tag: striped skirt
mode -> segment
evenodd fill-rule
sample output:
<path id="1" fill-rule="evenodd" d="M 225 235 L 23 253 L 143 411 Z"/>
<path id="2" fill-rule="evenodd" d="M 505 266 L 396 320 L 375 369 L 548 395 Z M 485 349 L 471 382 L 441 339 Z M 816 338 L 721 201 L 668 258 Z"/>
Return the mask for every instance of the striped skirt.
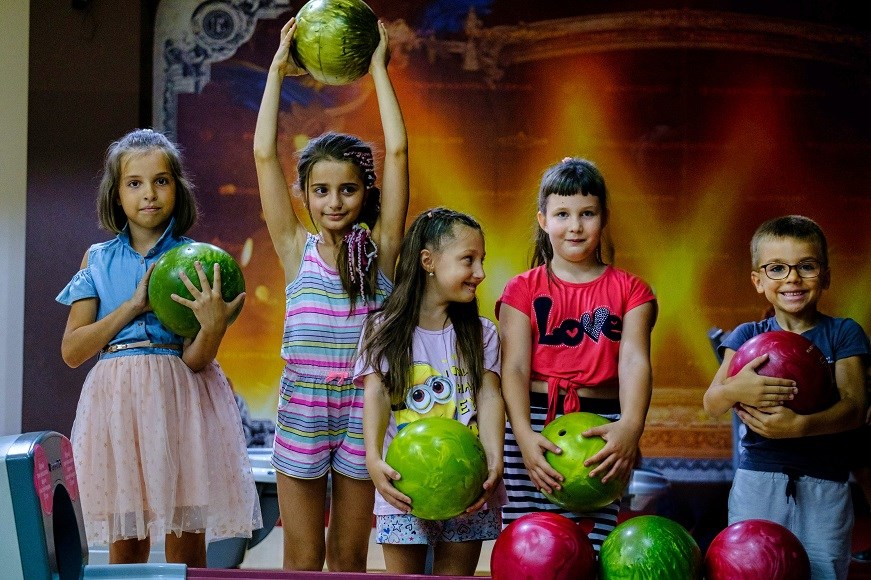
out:
<path id="1" fill-rule="evenodd" d="M 567 517 L 583 525 L 593 522 L 588 535 L 597 553 L 606 536 L 616 527 L 620 506 L 619 500 L 595 512 L 580 514 L 568 511 L 550 502 L 532 483 L 522 457 L 521 452 L 509 423 L 506 427 L 504 451 L 504 479 L 509 501 L 503 508 L 503 526 L 506 526 L 524 514 L 544 511 L 556 513 Z M 543 393 L 530 393 L 531 424 L 534 431 L 539 433 L 542 431 L 547 413 L 547 395 Z M 582 410 L 598 413 L 611 420 L 617 420 L 619 416 L 619 402 L 610 400 L 582 399 Z M 557 410 L 557 417 L 563 414 L 561 395 Z"/>

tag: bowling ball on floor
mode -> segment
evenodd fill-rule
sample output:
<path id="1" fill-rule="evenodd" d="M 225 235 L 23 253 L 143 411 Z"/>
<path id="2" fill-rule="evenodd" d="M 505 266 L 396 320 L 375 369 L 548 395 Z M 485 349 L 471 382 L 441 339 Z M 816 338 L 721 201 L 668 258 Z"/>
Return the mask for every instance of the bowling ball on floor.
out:
<path id="1" fill-rule="evenodd" d="M 735 352 L 728 369 L 728 376 L 734 376 L 750 361 L 764 354 L 768 354 L 768 360 L 755 370 L 759 375 L 794 380 L 797 387 L 797 392 L 792 400 L 785 401 L 783 405 L 800 414 L 810 414 L 824 410 L 836 402 L 839 396 L 833 380 L 831 368 L 821 350 L 801 334 L 779 330 L 762 333 L 748 340 Z"/>
<path id="2" fill-rule="evenodd" d="M 195 287 L 200 287 L 199 277 L 194 265 L 195 261 L 200 261 L 210 285 L 214 282 L 214 263 L 220 264 L 221 282 L 221 291 L 224 301 L 229 302 L 245 291 L 245 281 L 238 263 L 229 253 L 214 245 L 202 242 L 192 242 L 179 245 L 169 250 L 159 258 L 150 277 L 148 287 L 148 297 L 153 311 L 162 324 L 175 333 L 184 337 L 194 337 L 200 329 L 200 324 L 193 311 L 187 306 L 177 303 L 171 297 L 172 293 L 192 301 L 193 297 L 181 279 L 180 273 L 185 272 Z M 228 322 L 233 322 L 238 315 L 238 309 Z"/>
<path id="3" fill-rule="evenodd" d="M 694 539 L 685 528 L 673 520 L 658 515 L 644 515 L 631 518 L 621 523 L 610 533 L 601 546 L 599 556 L 600 563 L 599 568 L 601 580 L 694 580 L 700 578 L 702 563 L 700 548 Z"/>
<path id="4" fill-rule="evenodd" d="M 810 565 L 807 553 L 800 541 L 791 531 L 779 524 L 766 520 L 752 519 L 735 523 L 722 530 L 713 540 L 709 546 L 704 559 L 705 579 L 710 580 L 729 580 L 737 578 L 744 580 L 805 580 L 810 578 Z"/>
<path id="5" fill-rule="evenodd" d="M 580 526 L 566 517 L 555 513 L 539 512 L 524 515 L 507 526 L 497 538 L 493 546 L 490 561 L 491 575 L 494 580 L 594 580 L 597 572 L 596 557 L 592 544 Z"/>
<path id="6" fill-rule="evenodd" d="M 549 492 L 542 492 L 552 503 L 575 513 L 584 513 L 604 507 L 621 498 L 626 484 L 617 480 L 611 480 L 604 485 L 598 477 L 590 477 L 589 474 L 598 464 L 585 467 L 583 462 L 597 453 L 604 447 L 606 442 L 600 437 L 582 437 L 582 433 L 591 428 L 609 423 L 609 420 L 593 413 L 581 412 L 573 412 L 558 417 L 545 426 L 541 434 L 560 448 L 563 453 L 557 454 L 547 451 L 545 457 L 549 464 L 565 478 L 560 487 Z"/>
<path id="7" fill-rule="evenodd" d="M 395 488 L 411 498 L 412 515 L 429 520 L 445 520 L 463 513 L 483 492 L 482 486 L 488 475 L 487 461 L 483 445 L 469 427 L 456 420 L 443 417 L 430 417 L 414 421 L 404 426 L 390 443 L 385 458 L 386 463 L 400 473 L 400 479 L 393 482 Z"/>
<path id="8" fill-rule="evenodd" d="M 331 85 L 342 85 L 355 81 L 367 73 L 372 56 L 380 40 L 377 17 L 368 5 L 361 0 L 309 0 L 299 11 L 296 16 L 297 25 L 291 45 L 292 54 L 297 63 L 308 71 L 311 76 L 323 83 Z"/>

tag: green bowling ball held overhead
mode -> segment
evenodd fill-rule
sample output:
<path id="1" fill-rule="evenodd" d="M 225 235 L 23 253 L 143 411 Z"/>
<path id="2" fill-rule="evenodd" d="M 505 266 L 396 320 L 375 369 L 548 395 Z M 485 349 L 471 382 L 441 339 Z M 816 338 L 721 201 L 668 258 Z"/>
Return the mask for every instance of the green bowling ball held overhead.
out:
<path id="1" fill-rule="evenodd" d="M 226 302 L 231 302 L 245 290 L 245 282 L 240 266 L 230 254 L 217 246 L 202 242 L 192 242 L 174 247 L 165 253 L 156 263 L 148 283 L 148 298 L 153 311 L 162 324 L 175 333 L 186 338 L 193 338 L 200 331 L 200 324 L 192 308 L 173 299 L 173 294 L 185 300 L 194 300 L 194 297 L 182 278 L 181 273 L 185 274 L 192 285 L 199 291 L 203 289 L 194 263 L 199 262 L 210 286 L 215 284 L 214 265 L 219 264 L 221 298 Z M 234 321 L 241 310 L 241 306 L 228 318 L 228 325 Z"/>
<path id="2" fill-rule="evenodd" d="M 350 83 L 364 76 L 368 70 L 372 56 L 380 41 L 377 16 L 363 0 L 311 0 L 302 6 L 296 16 L 297 27 L 291 47 L 291 52 L 295 62 L 306 70 L 316 80 L 329 85 L 342 85 Z"/>

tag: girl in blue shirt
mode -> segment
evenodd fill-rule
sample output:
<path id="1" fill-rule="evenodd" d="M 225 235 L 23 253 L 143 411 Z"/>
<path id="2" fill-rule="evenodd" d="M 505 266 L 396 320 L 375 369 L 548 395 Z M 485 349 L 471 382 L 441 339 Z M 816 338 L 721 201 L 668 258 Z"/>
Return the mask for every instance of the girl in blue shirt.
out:
<path id="1" fill-rule="evenodd" d="M 221 297 L 219 266 L 214 264 L 214 285 L 210 285 L 201 264 L 197 263 L 198 285 L 181 275 L 194 300 L 173 296 L 174 300 L 191 308 L 202 326 L 196 337 L 186 340 L 167 329 L 151 311 L 146 291 L 155 262 L 170 248 L 193 240 L 182 236 L 196 221 L 197 210 L 190 183 L 184 175 L 178 148 L 160 133 L 147 129 L 133 131 L 109 147 L 99 191 L 98 210 L 101 227 L 118 235 L 114 239 L 89 247 L 80 269 L 56 299 L 71 306 L 61 348 L 64 361 L 73 368 L 99 355 L 83 386 L 72 431 L 73 450 L 88 541 L 109 544 L 111 563 L 135 563 L 148 561 L 151 537 L 165 536 L 167 561 L 206 567 L 206 538 L 247 537 L 261 525 L 259 506 L 242 431 L 240 416 L 228 381 L 214 359 L 232 314 L 241 308 L 244 293 L 227 304 Z"/>

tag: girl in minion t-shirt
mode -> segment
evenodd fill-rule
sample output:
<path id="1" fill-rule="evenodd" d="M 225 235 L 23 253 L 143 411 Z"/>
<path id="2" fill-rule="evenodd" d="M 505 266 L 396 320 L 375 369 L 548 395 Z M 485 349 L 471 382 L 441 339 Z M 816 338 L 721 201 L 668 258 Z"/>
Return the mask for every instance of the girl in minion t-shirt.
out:
<path id="1" fill-rule="evenodd" d="M 502 479 L 502 447 L 504 439 L 504 408 L 499 385 L 500 353 L 498 334 L 492 321 L 479 316 L 475 290 L 483 278 L 484 241 L 480 226 L 472 217 L 441 207 L 422 213 L 410 227 L 402 246 L 396 272 L 397 286 L 382 310 L 367 320 L 355 369 L 355 383 L 364 386 L 364 432 L 367 466 L 375 484 L 376 541 L 382 545 L 387 573 L 424 574 L 428 545 L 434 545 L 433 574 L 467 576 L 474 574 L 483 541 L 495 539 L 501 530 L 501 505 L 507 500 Z M 442 416 L 467 425 L 480 439 L 487 459 L 488 475 L 478 499 L 464 513 L 446 520 L 425 520 L 411 514 L 411 499 L 397 490 L 392 483 L 403 475 L 383 460 L 397 431 L 416 420 Z"/>

